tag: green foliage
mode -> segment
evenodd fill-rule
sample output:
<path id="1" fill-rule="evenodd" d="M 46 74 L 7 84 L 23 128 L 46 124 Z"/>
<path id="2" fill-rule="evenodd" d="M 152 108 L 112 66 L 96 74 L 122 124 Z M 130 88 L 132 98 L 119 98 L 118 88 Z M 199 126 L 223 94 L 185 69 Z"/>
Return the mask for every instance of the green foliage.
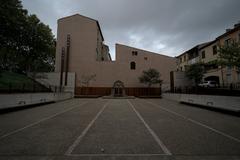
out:
<path id="1" fill-rule="evenodd" d="M 162 80 L 160 78 L 160 73 L 155 69 L 149 68 L 151 69 L 146 70 L 148 71 L 143 71 L 142 75 L 139 77 L 139 79 L 140 83 L 144 83 L 145 84 L 149 87 L 150 87 L 154 84 L 161 84 L 162 82 Z"/>
<path id="2" fill-rule="evenodd" d="M 26 84 L 26 87 L 32 87 L 32 86 L 34 82 L 33 80 L 26 76 L 21 74 L 11 72 L 3 71 L 0 78 L 0 89 L 4 89 L 9 87 L 9 83 L 10 84 L 13 86 L 20 86 L 24 84 Z"/>
<path id="3" fill-rule="evenodd" d="M 189 79 L 194 80 L 195 84 L 196 85 L 201 82 L 202 79 L 205 71 L 204 70 L 204 64 L 200 63 L 196 63 L 196 64 L 191 65 L 186 68 L 186 75 Z"/>
<path id="4" fill-rule="evenodd" d="M 0 92 L 3 93 L 7 93 L 12 92 L 10 93 L 27 92 L 49 92 L 50 90 L 51 89 L 47 88 L 41 84 L 37 82 L 23 74 L 15 73 L 7 71 L 3 71 L 2 74 L 2 76 L 0 78 Z"/>
<path id="5" fill-rule="evenodd" d="M 217 51 L 219 51 L 218 64 L 222 66 L 233 66 L 240 67 L 240 43 L 233 42 L 228 45 L 220 46 L 219 50 Z"/>
<path id="6" fill-rule="evenodd" d="M 18 54 L 17 54 L 20 49 L 18 46 L 20 46 L 21 40 L 20 36 L 21 38 L 23 35 L 23 29 L 25 25 L 27 15 L 27 11 L 22 9 L 21 1 L 17 0 L 10 0 L 6 1 L 1 1 L 0 10 L 0 22 L 1 26 L 0 33 L 0 67 L 3 69 L 9 69 L 16 68 L 16 62 L 18 59 Z"/>
<path id="7" fill-rule="evenodd" d="M 9 70 L 24 73 L 29 72 L 52 71 L 54 63 L 55 45 L 55 40 L 50 28 L 46 25 L 40 22 L 36 15 L 28 15 L 26 10 L 23 9 L 20 0 L 8 0 L 1 2 L 0 13 L 0 22 L 1 26 L 0 33 L 0 68 L 3 70 Z"/>

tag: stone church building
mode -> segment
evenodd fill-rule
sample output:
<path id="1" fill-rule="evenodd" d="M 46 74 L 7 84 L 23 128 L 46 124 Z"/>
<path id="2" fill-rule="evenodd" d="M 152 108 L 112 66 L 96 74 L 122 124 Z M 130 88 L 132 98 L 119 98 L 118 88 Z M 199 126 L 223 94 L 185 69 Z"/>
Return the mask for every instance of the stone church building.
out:
<path id="1" fill-rule="evenodd" d="M 170 72 L 176 69 L 176 60 L 175 58 L 135 48 L 120 44 L 116 44 L 116 60 L 113 61 L 109 53 L 109 47 L 104 44 L 104 38 L 98 21 L 78 14 L 58 19 L 57 42 L 56 57 L 55 72 L 61 75 L 60 85 L 67 85 L 67 75 L 62 73 L 75 73 L 75 95 L 107 95 L 114 94 L 120 96 L 124 94 L 133 96 L 137 96 L 146 94 L 146 86 L 139 82 L 139 77 L 145 69 L 153 68 L 159 71 L 161 75 L 162 81 L 163 79 L 162 90 L 170 90 Z M 159 94 L 159 85 L 155 85 L 150 89 L 151 94 L 155 95 Z"/>

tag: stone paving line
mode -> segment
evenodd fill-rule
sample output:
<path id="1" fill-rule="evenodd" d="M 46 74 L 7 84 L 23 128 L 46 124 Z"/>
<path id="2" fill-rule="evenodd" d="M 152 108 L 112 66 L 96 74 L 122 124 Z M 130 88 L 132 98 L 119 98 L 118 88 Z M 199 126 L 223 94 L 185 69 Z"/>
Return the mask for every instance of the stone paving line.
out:
<path id="1" fill-rule="evenodd" d="M 120 118 L 124 115 L 121 109 L 121 105 L 125 105 L 126 108 L 130 108 L 125 111 L 131 112 L 130 116 L 134 116 L 141 121 L 136 122 L 134 117 L 133 123 L 137 123 L 141 124 L 145 131 L 149 133 L 147 138 L 152 137 L 157 143 L 163 151 L 163 155 L 162 153 L 151 154 L 149 151 L 145 154 L 141 154 L 144 152 L 139 152 L 133 155 L 131 152 L 124 154 L 126 152 L 121 153 L 111 154 L 115 152 L 90 154 L 87 152 L 80 154 L 76 154 L 72 151 L 82 142 L 83 137 L 89 135 L 88 132 L 95 122 L 100 122 L 100 127 L 104 126 L 107 123 L 102 123 L 102 118 L 99 118 L 102 114 L 104 112 L 104 116 L 107 120 L 109 114 L 116 112 L 112 112 L 112 110 L 108 112 L 108 115 L 103 111 L 109 111 L 106 109 L 110 102 L 116 101 L 114 100 L 103 100 L 98 98 L 93 101 L 85 101 L 87 102 L 75 101 L 80 103 L 78 104 L 74 103 L 72 104 L 68 104 L 70 108 L 68 108 L 56 113 L 41 119 L 33 123 L 27 125 L 21 128 L 17 129 L 2 136 L 0 136 L 0 140 L 6 138 L 9 136 L 13 136 L 18 133 L 24 130 L 34 126 L 38 124 L 49 120 L 81 106 L 83 106 L 90 102 L 95 102 L 100 109 L 91 116 L 86 124 L 82 129 L 81 132 L 77 132 L 76 140 L 73 136 L 72 142 L 70 141 L 69 145 L 64 144 L 66 147 L 66 152 L 61 155 L 48 155 L 49 159 L 60 156 L 74 159 L 81 158 L 87 158 L 91 159 L 98 158 L 103 159 L 106 157 L 110 158 L 113 157 L 117 158 L 126 157 L 132 158 L 136 157 L 149 158 L 155 158 L 156 156 L 168 158 L 178 156 L 188 156 L 186 155 L 174 155 L 175 151 L 165 140 L 162 136 L 154 126 L 152 122 L 147 119 L 145 112 L 148 110 L 141 110 L 137 104 L 140 103 L 147 108 L 152 106 L 153 110 L 159 108 L 159 111 L 162 110 L 161 112 L 166 112 L 167 115 L 172 115 L 172 117 L 178 117 L 177 119 L 181 119 L 186 122 L 188 122 L 194 127 L 194 125 L 207 131 L 208 130 L 209 134 L 214 134 L 219 137 L 233 143 L 237 141 L 236 146 L 240 143 L 240 139 L 230 135 L 217 129 L 212 126 L 210 126 L 206 123 L 202 123 L 192 117 L 191 118 L 168 108 L 164 105 L 159 104 L 154 101 L 144 99 L 126 100 L 121 100 L 121 102 L 118 106 L 120 111 Z M 100 106 L 98 104 L 99 100 L 103 102 Z M 97 129 L 95 133 L 98 133 L 99 129 Z M 191 156 L 199 156 L 194 154 Z M 81 110 L 77 111 L 81 113 Z M 132 121 L 131 117 L 128 121 L 131 120 Z M 134 135 L 133 133 L 129 135 Z M 236 155 L 237 159 L 239 157 Z M 131 125 L 127 125 L 128 127 Z M 162 140 L 164 140 L 165 144 Z"/>
<path id="2" fill-rule="evenodd" d="M 150 134 L 163 151 L 165 153 L 161 154 L 162 153 L 156 154 L 127 154 L 129 153 L 123 154 L 84 154 L 80 154 L 72 153 L 75 148 L 81 143 L 81 141 L 86 134 L 87 134 L 89 130 L 92 126 L 97 120 L 99 116 L 103 113 L 106 108 L 111 100 L 109 100 L 102 108 L 92 120 L 84 130 L 77 138 L 73 143 L 68 149 L 65 153 L 65 156 L 82 157 L 90 156 L 97 157 L 114 156 L 118 157 L 127 156 L 133 157 L 134 156 L 148 157 L 155 156 L 169 156 L 173 154 L 169 151 L 169 150 L 163 143 L 159 138 L 157 135 L 149 126 L 145 121 L 138 111 L 137 111 L 132 103 L 128 100 L 126 100 L 127 104 L 129 104 L 129 106 L 137 116 L 138 118 Z"/>
<path id="3" fill-rule="evenodd" d="M 178 113 L 171 110 L 165 108 L 161 106 L 154 103 L 150 102 L 146 100 L 143 100 L 150 104 L 156 106 L 161 109 L 174 115 L 182 118 L 183 119 L 195 124 L 210 130 L 218 134 L 230 139 L 235 141 L 239 143 L 240 143 L 240 139 L 239 139 L 228 134 L 220 131 L 207 125 L 202 123 L 195 120 L 182 115 Z"/>
<path id="4" fill-rule="evenodd" d="M 29 128 L 38 124 L 42 122 L 46 121 L 62 114 L 74 109 L 83 105 L 87 104 L 89 102 L 84 102 L 86 103 L 83 103 L 79 105 L 80 104 L 75 104 L 71 105 L 71 108 L 69 108 L 63 111 L 57 113 L 45 118 L 42 118 L 42 119 L 38 121 L 25 126 L 21 128 L 15 130 L 6 134 L 2 135 L 0 138 L 0 140 L 7 137 L 22 131 L 23 130 Z"/>

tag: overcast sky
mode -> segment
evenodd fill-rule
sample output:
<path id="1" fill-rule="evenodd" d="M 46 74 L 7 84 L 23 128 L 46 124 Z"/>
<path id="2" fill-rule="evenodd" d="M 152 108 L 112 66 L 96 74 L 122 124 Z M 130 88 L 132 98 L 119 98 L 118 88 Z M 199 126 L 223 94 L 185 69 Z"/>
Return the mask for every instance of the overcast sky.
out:
<path id="1" fill-rule="evenodd" d="M 105 43 L 110 46 L 110 52 L 113 58 L 115 58 L 115 43 L 124 44 L 143 49 L 171 56 L 176 56 L 196 45 L 205 42 L 213 40 L 219 35 L 225 32 L 225 28 L 231 28 L 236 23 L 240 21 L 240 0 L 22 0 L 24 8 L 28 10 L 30 14 L 36 14 L 42 22 L 49 25 L 56 37 L 57 27 L 57 19 L 74 14 L 78 13 L 82 15 L 90 17 L 99 21 L 105 39 Z"/>

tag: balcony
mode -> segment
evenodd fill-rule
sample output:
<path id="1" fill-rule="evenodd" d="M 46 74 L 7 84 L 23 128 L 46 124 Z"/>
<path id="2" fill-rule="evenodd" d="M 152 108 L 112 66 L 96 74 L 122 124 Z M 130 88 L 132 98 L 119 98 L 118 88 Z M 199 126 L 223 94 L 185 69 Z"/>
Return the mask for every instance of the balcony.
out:
<path id="1" fill-rule="evenodd" d="M 190 60 L 188 60 L 188 65 L 190 65 L 200 62 L 200 60 L 199 56 L 197 57 L 196 57 Z"/>

